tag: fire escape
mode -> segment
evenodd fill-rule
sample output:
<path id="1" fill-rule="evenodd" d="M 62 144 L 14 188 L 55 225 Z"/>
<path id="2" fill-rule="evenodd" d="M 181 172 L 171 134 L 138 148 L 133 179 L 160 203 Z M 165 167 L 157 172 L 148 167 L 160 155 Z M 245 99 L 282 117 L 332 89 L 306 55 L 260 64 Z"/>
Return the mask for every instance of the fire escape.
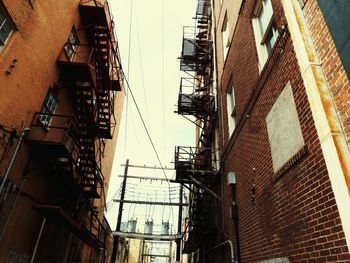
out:
<path id="1" fill-rule="evenodd" d="M 80 240 L 99 250 L 105 249 L 106 234 L 100 218 L 93 209 L 94 199 L 104 198 L 104 179 L 101 169 L 103 141 L 112 138 L 113 131 L 115 124 L 114 108 L 116 92 L 121 91 L 122 81 L 120 70 L 120 59 L 114 32 L 113 24 L 107 0 L 81 0 L 79 6 L 81 18 L 81 24 L 78 29 L 85 31 L 87 38 L 86 43 L 75 43 L 76 50 L 73 59 L 66 56 L 63 49 L 57 63 L 61 71 L 61 81 L 68 86 L 75 101 L 75 116 L 41 113 L 36 113 L 33 120 L 28 140 L 33 146 L 34 151 L 43 153 L 54 162 L 54 170 L 67 181 L 56 183 L 64 189 L 57 194 L 60 198 L 55 198 L 54 204 L 36 206 L 36 210 L 51 221 L 65 226 L 78 236 Z M 43 125 L 42 118 L 51 120 Z M 67 193 L 65 199 L 62 193 Z"/>
<path id="2" fill-rule="evenodd" d="M 189 187 L 190 191 L 188 229 L 189 235 L 185 243 L 183 253 L 188 253 L 207 250 L 214 233 L 214 222 L 212 212 L 214 208 L 214 200 L 220 198 L 214 193 L 215 185 L 219 176 L 219 172 L 215 157 L 215 147 L 212 143 L 213 139 L 216 117 L 215 97 L 213 93 L 212 79 L 213 65 L 213 44 L 211 38 L 211 8 L 209 0 L 198 0 L 194 27 L 184 27 L 183 37 L 182 52 L 180 59 L 180 69 L 186 73 L 189 77 L 181 78 L 179 95 L 176 113 L 180 114 L 195 124 L 197 133 L 197 143 L 196 147 L 177 146 L 175 150 L 175 163 L 176 177 L 175 181 Z"/>

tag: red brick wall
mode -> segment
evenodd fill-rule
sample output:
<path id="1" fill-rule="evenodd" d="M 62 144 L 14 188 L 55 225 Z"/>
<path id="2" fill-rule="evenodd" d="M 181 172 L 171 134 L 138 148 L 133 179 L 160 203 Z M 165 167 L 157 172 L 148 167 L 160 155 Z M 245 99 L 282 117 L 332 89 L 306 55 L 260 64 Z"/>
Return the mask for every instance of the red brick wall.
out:
<path id="1" fill-rule="evenodd" d="M 49 86 L 53 85 L 59 79 L 59 72 L 56 64 L 56 60 L 67 38 L 73 23 L 73 17 L 77 11 L 78 0 L 72 1 L 55 1 L 55 3 L 50 3 L 46 1 L 35 1 L 34 9 L 25 1 L 14 1 L 8 0 L 4 2 L 18 29 L 14 32 L 0 52 L 0 81 L 1 85 L 0 94 L 0 124 L 19 129 L 29 125 L 34 112 L 39 110 L 46 93 Z M 15 58 L 17 61 L 14 68 L 10 68 Z M 5 74 L 6 69 L 10 71 L 10 75 Z"/>
<path id="2" fill-rule="evenodd" d="M 324 73 L 334 100 L 335 106 L 336 108 L 345 133 L 348 145 L 350 145 L 350 92 L 349 94 L 350 86 L 350 81 L 343 67 L 332 37 L 329 31 L 322 13 L 316 0 L 305 0 L 302 2 L 303 6 L 303 11 L 307 22 L 309 26 L 310 32 L 314 40 L 314 42 L 322 67 Z"/>
<path id="3" fill-rule="evenodd" d="M 246 107 L 258 83 L 258 71 L 256 50 L 252 31 L 251 16 L 254 1 L 245 1 L 237 26 L 222 78 L 222 86 L 220 90 L 223 104 L 221 110 L 226 108 L 225 90 L 232 74 L 235 91 L 238 120 L 246 120 L 243 125 L 238 124 L 239 135 L 234 134 L 229 142 L 225 141 L 223 159 L 226 172 L 233 171 L 237 174 L 237 190 L 239 218 L 241 253 L 242 262 L 255 262 L 261 260 L 283 257 L 288 257 L 291 262 L 323 262 L 350 261 L 350 255 L 346 245 L 338 212 L 310 109 L 299 69 L 290 38 L 287 42 L 282 53 L 276 61 L 262 90 L 246 119 Z M 308 153 L 302 157 L 276 180 L 272 180 L 274 174 L 265 118 L 282 90 L 290 80 L 302 131 Z M 225 172 L 222 179 L 224 198 L 224 232 L 234 241 L 233 223 L 229 210 L 232 198 L 226 183 Z M 273 0 L 274 10 L 278 26 L 285 24 L 280 2 Z M 227 134 L 227 114 L 224 109 L 224 118 L 221 122 Z M 225 250 L 228 256 L 230 250 Z M 225 262 L 230 262 L 227 257 Z"/>

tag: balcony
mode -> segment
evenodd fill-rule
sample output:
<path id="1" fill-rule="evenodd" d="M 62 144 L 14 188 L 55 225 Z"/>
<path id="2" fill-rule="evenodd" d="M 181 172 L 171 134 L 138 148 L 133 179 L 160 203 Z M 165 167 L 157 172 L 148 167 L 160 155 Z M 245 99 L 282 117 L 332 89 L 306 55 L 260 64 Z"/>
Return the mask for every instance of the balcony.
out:
<path id="1" fill-rule="evenodd" d="M 207 33 L 203 33 L 206 31 L 201 29 L 197 29 L 194 27 L 184 27 L 183 32 L 183 39 L 182 50 L 180 60 L 180 71 L 193 71 L 200 75 L 204 74 L 208 66 L 211 66 L 212 60 L 212 42 L 206 39 Z"/>
<path id="2" fill-rule="evenodd" d="M 70 231 L 83 242 L 94 248 L 99 249 L 104 249 L 105 244 L 106 232 L 103 226 L 93 211 L 84 211 L 84 216 L 80 217 L 84 220 L 82 221 L 74 217 L 63 208 L 60 206 L 48 204 L 43 204 L 41 205 L 35 205 L 34 210 L 38 212 L 42 216 L 46 218 L 50 223 L 59 226 L 64 227 Z"/>
<path id="3" fill-rule="evenodd" d="M 178 108 L 176 113 L 183 115 L 190 115 L 194 116 L 198 118 L 203 118 L 207 116 L 215 113 L 215 98 L 213 95 L 209 95 L 210 88 L 204 86 L 197 82 L 197 86 L 195 89 L 195 79 L 191 78 L 181 78 L 180 89 L 178 100 Z"/>
<path id="4" fill-rule="evenodd" d="M 104 249 L 105 244 L 108 234 L 107 229 L 103 223 L 100 220 L 96 214 L 92 209 L 84 218 L 83 216 L 83 224 L 82 228 L 84 229 L 87 234 L 88 232 L 90 236 L 94 243 L 93 245 L 97 248 L 102 249 Z"/>
<path id="5" fill-rule="evenodd" d="M 64 47 L 61 53 L 57 60 L 57 63 L 62 73 L 62 78 L 66 80 L 71 81 L 92 82 L 96 86 L 96 76 L 94 64 L 94 53 L 92 48 L 86 45 L 76 44 L 74 47 L 74 53 L 69 54 Z"/>
<path id="6" fill-rule="evenodd" d="M 80 146 L 77 125 L 72 116 L 68 116 L 55 114 L 41 113 L 35 113 L 31 126 L 31 129 L 26 140 L 32 145 L 34 149 L 48 157 L 57 159 L 60 158 L 67 158 L 73 162 L 77 162 Z"/>
<path id="7" fill-rule="evenodd" d="M 122 77 L 120 69 L 121 67 L 117 58 L 118 55 L 117 54 L 114 56 L 112 56 L 112 62 L 110 72 L 111 88 L 109 88 L 113 91 L 122 91 L 122 87 L 123 77 Z"/>
<path id="8" fill-rule="evenodd" d="M 113 27 L 112 26 L 112 19 L 110 11 L 109 4 L 107 0 L 81 0 L 80 3 L 79 8 L 82 19 L 84 24 L 89 25 L 102 25 L 106 26 L 109 28 Z"/>
<path id="9" fill-rule="evenodd" d="M 176 177 L 175 181 L 181 183 L 193 183 L 193 177 L 200 182 L 210 182 L 218 176 L 219 172 L 213 167 L 217 167 L 212 161 L 212 156 L 213 154 L 210 148 L 204 148 L 198 149 L 194 147 L 177 146 L 175 150 L 175 163 Z"/>

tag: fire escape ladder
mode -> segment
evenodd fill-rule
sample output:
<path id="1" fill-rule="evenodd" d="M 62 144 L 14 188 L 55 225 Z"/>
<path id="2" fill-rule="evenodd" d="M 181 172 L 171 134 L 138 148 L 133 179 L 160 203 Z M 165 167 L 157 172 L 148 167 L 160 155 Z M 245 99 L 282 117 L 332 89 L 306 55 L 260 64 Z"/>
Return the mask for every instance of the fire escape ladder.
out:
<path id="1" fill-rule="evenodd" d="M 94 103 L 94 94 L 92 85 L 86 82 L 82 83 L 78 82 L 76 87 L 77 99 L 77 113 L 78 125 L 80 134 L 79 138 L 80 144 L 78 159 L 78 168 L 81 175 L 80 183 L 84 199 L 85 198 L 99 198 L 98 189 L 98 174 L 96 171 L 98 168 L 95 159 L 95 146 L 96 128 L 94 118 Z"/>
<path id="2" fill-rule="evenodd" d="M 110 70 L 109 66 L 110 62 L 110 44 L 109 27 L 101 25 L 95 25 L 94 30 L 95 65 L 96 75 L 96 86 L 97 110 L 97 120 L 99 133 L 99 137 L 111 139 L 111 106 L 112 102 L 111 101 L 110 90 L 111 82 L 109 74 Z"/>
<path id="3" fill-rule="evenodd" d="M 216 164 L 215 153 L 217 149 L 213 149 L 212 142 L 214 128 L 216 119 L 215 98 L 212 92 L 213 50 L 211 38 L 211 0 L 198 0 L 194 28 L 184 28 L 182 51 L 180 62 L 180 69 L 185 72 L 193 72 L 194 76 L 192 82 L 185 81 L 181 78 L 180 90 L 177 113 L 183 115 L 186 119 L 189 114 L 195 117 L 194 123 L 197 127 L 197 143 L 196 147 L 186 147 L 178 146 L 175 150 L 175 159 L 176 181 L 183 184 L 191 184 L 191 188 L 189 212 L 189 235 L 184 246 L 183 253 L 189 253 L 205 249 L 213 238 L 215 225 L 212 213 L 213 209 L 214 199 L 222 200 L 215 192 L 215 186 L 220 174 Z M 204 244 L 202 240 L 206 240 Z"/>
<path id="4" fill-rule="evenodd" d="M 76 82 L 76 88 L 75 86 L 76 94 L 76 101 L 77 119 L 80 132 L 81 131 L 83 131 L 90 134 L 85 134 L 88 135 L 93 136 L 92 129 L 95 125 L 94 122 L 94 93 L 92 83 L 88 82 Z"/>

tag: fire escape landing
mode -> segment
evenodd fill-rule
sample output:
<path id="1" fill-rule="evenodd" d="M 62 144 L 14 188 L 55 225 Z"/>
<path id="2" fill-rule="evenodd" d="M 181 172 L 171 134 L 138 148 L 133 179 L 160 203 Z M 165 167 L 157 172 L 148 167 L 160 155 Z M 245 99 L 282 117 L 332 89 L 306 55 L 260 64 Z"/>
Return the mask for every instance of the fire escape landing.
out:
<path id="1" fill-rule="evenodd" d="M 120 61 L 117 44 L 113 31 L 113 24 L 107 0 L 81 0 L 79 7 L 82 23 L 82 29 L 87 35 L 87 43 L 75 44 L 76 48 L 73 58 L 69 59 L 63 49 L 57 61 L 59 67 L 61 71 L 61 79 L 70 90 L 75 101 L 75 116 L 69 116 L 54 114 L 49 116 L 45 113 L 35 113 L 31 127 L 32 129 L 27 139 L 33 150 L 52 164 L 54 171 L 52 180 L 62 188 L 53 190 L 59 194 L 53 195 L 53 200 L 48 200 L 48 204 L 38 205 L 34 209 L 53 223 L 64 226 L 87 244 L 98 249 L 105 249 L 106 232 L 99 218 L 93 208 L 94 199 L 104 197 L 104 179 L 98 159 L 101 154 L 99 145 L 103 139 L 111 139 L 113 130 L 115 124 L 114 107 L 116 92 L 122 90 L 122 75 L 120 71 Z M 39 121 L 44 117 L 51 120 L 45 123 Z"/>
<path id="2" fill-rule="evenodd" d="M 197 143 L 196 147 L 177 146 L 175 150 L 175 163 L 176 177 L 175 181 L 185 185 L 189 185 L 190 193 L 189 204 L 189 218 L 187 223 L 189 234 L 184 246 L 183 253 L 191 253 L 208 246 L 212 237 L 215 232 L 212 211 L 214 211 L 215 199 L 220 199 L 215 192 L 216 184 L 220 176 L 219 165 L 216 159 L 216 150 L 212 143 L 216 119 L 216 115 L 215 97 L 213 93 L 212 79 L 213 65 L 213 44 L 211 38 L 211 8 L 209 0 L 198 0 L 194 27 L 184 27 L 183 38 L 182 51 L 180 59 L 180 70 L 186 72 L 190 77 L 182 78 L 181 80 L 176 113 L 180 114 L 194 123 L 197 128 Z M 203 244 L 202 240 L 209 241 Z"/>

